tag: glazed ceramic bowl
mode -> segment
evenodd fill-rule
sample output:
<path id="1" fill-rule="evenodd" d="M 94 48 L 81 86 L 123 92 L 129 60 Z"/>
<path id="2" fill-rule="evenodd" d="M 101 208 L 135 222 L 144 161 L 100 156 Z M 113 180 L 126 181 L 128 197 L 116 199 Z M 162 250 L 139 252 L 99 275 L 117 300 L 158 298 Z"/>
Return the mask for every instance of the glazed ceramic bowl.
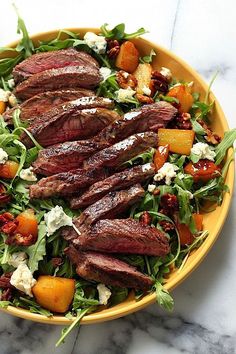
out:
<path id="1" fill-rule="evenodd" d="M 209 235 L 201 246 L 190 255 L 182 270 L 172 272 L 166 282 L 165 288 L 171 291 L 185 279 L 197 267 L 207 254 L 216 240 L 226 219 L 227 214 L 229 210 L 232 194 L 234 178 L 234 164 L 231 162 L 226 178 L 226 184 L 229 186 L 230 192 L 225 194 L 222 205 L 212 212 L 204 215 L 204 229 L 209 230 Z M 163 66 L 171 69 L 173 76 L 181 80 L 194 82 L 194 91 L 199 92 L 203 98 L 207 90 L 207 85 L 197 73 L 187 64 L 181 59 L 169 51 L 149 41 L 142 39 L 135 39 L 134 42 L 142 56 L 149 54 L 152 48 L 158 53 L 153 62 L 153 66 L 157 69 Z M 118 305 L 87 315 L 82 319 L 82 324 L 89 324 L 106 321 L 121 317 L 141 309 L 150 304 L 155 302 L 155 294 L 150 294 L 137 301 L 131 293 L 127 299 Z M 50 318 L 37 314 L 33 314 L 26 310 L 9 306 L 7 309 L 3 310 L 9 314 L 33 321 L 51 324 L 68 325 L 72 321 L 62 316 L 56 315 Z M 212 128 L 218 135 L 223 136 L 224 132 L 229 129 L 225 116 L 217 100 L 211 92 L 210 99 L 215 101 L 212 124 Z M 32 36 L 33 42 L 37 44 L 39 40 L 50 40 L 56 37 L 59 31 L 55 30 Z M 98 32 L 98 29 L 84 28 L 73 28 L 68 30 L 84 35 L 88 31 Z M 17 43 L 13 43 L 9 46 L 14 47 Z M 228 156 L 233 153 L 229 151 Z M 12 55 L 11 51 L 7 55 Z M 2 59 L 5 56 L 1 55 Z"/>

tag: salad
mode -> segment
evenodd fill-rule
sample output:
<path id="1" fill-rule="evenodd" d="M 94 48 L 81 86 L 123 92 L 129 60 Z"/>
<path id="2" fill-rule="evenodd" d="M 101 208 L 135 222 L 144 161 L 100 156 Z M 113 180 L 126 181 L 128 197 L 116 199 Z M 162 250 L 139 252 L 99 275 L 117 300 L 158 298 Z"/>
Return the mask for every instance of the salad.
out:
<path id="1" fill-rule="evenodd" d="M 226 132 L 222 138 L 210 128 L 210 116 L 214 103 L 209 100 L 211 84 L 204 100 L 194 89 L 194 82 L 185 82 L 173 76 L 169 67 L 158 68 L 158 54 L 153 50 L 142 57 L 132 40 L 147 32 L 142 28 L 131 34 L 125 33 L 125 24 L 120 24 L 110 30 L 106 24 L 101 27 L 99 34 L 88 32 L 83 36 L 63 29 L 55 39 L 34 45 L 29 36 L 22 18 L 18 17 L 18 31 L 23 36 L 16 48 L 0 48 L 6 54 L 0 61 L 0 276 L 0 306 L 6 308 L 10 305 L 49 317 L 59 313 L 74 321 L 63 331 L 57 345 L 63 342 L 68 333 L 79 324 L 84 315 L 123 302 L 132 290 L 137 301 L 148 292 L 155 292 L 159 306 L 171 311 L 174 305 L 173 299 L 163 286 L 171 271 L 183 268 L 192 250 L 199 247 L 209 234 L 203 227 L 203 215 L 221 204 L 228 187 L 224 182 L 228 167 L 233 157 L 225 163 L 226 152 L 236 139 L 236 129 Z M 9 51 L 14 53 L 14 57 L 6 57 Z"/>

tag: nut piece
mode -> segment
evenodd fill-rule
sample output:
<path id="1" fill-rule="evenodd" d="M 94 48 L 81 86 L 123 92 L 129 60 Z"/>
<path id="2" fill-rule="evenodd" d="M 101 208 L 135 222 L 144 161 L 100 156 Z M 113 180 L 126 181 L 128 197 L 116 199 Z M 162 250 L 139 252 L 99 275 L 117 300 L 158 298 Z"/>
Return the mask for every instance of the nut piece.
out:
<path id="1" fill-rule="evenodd" d="M 128 88 L 135 89 L 135 88 L 137 85 L 137 80 L 134 76 L 134 75 L 128 73 L 122 70 L 121 69 L 118 73 L 117 71 L 116 78 L 119 85 L 122 89 L 126 89 Z"/>
<path id="2" fill-rule="evenodd" d="M 120 49 L 120 43 L 116 40 L 112 40 L 108 39 L 107 41 L 107 45 L 108 49 L 107 54 L 110 59 L 112 59 L 116 58 L 119 53 Z"/>
<path id="3" fill-rule="evenodd" d="M 152 76 L 150 84 L 150 88 L 152 92 L 152 94 L 153 96 L 156 92 L 157 91 L 161 93 L 166 94 L 168 90 L 168 79 L 164 76 L 158 71 L 153 71 L 152 74 Z"/>
<path id="4" fill-rule="evenodd" d="M 149 104 L 154 103 L 154 100 L 150 97 L 140 94 L 136 94 L 136 99 L 137 97 L 138 101 L 144 104 Z"/>
<path id="5" fill-rule="evenodd" d="M 151 220 L 152 220 L 150 215 L 148 211 L 144 211 L 140 217 L 140 221 L 139 219 L 140 223 L 142 223 L 144 225 L 149 225 L 151 224 Z"/>
<path id="6" fill-rule="evenodd" d="M 160 207 L 161 205 L 160 213 L 173 216 L 174 212 L 178 211 L 179 207 L 178 200 L 176 196 L 173 194 L 167 193 L 161 196 Z"/>
<path id="7" fill-rule="evenodd" d="M 221 138 L 215 133 L 213 133 L 213 132 L 207 125 L 203 120 L 198 120 L 198 123 L 203 127 L 206 132 L 206 135 L 204 136 L 207 142 L 208 142 L 214 145 L 218 144 L 221 140 Z"/>

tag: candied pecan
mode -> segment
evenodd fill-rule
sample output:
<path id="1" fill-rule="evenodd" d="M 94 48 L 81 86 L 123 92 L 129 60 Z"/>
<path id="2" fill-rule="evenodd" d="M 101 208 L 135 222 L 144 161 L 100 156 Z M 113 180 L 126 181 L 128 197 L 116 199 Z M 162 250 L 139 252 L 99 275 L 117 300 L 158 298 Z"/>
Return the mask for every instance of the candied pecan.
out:
<path id="1" fill-rule="evenodd" d="M 165 232 L 168 232 L 174 230 L 174 228 L 175 228 L 173 224 L 165 220 L 161 220 L 159 223 Z"/>
<path id="2" fill-rule="evenodd" d="M 128 73 L 122 70 L 121 69 L 118 73 L 117 71 L 116 78 L 119 85 L 122 89 L 126 89 L 130 87 L 130 88 L 134 89 L 137 85 L 137 80 L 134 76 L 134 75 Z"/>
<path id="3" fill-rule="evenodd" d="M 148 211 L 144 211 L 140 217 L 140 223 L 142 223 L 144 225 L 150 225 L 151 223 L 151 217 Z"/>
<path id="4" fill-rule="evenodd" d="M 0 225 L 4 225 L 6 223 L 13 220 L 14 218 L 14 217 L 11 213 L 7 212 L 6 212 L 0 215 Z"/>
<path id="5" fill-rule="evenodd" d="M 8 289 L 4 289 L 0 297 L 0 300 L 3 301 L 11 301 L 13 296 L 12 289 L 13 288 L 6 288 Z"/>
<path id="6" fill-rule="evenodd" d="M 0 185 L 0 204 L 1 206 L 6 204 L 11 200 L 11 196 L 6 193 L 6 191 L 5 187 L 1 184 Z"/>
<path id="7" fill-rule="evenodd" d="M 26 246 L 30 246 L 34 244 L 37 240 L 37 237 L 33 236 L 32 234 L 25 236 L 22 235 L 18 233 L 17 234 L 13 234 L 9 235 L 8 236 L 5 242 L 6 244 L 11 245 Z"/>
<path id="8" fill-rule="evenodd" d="M 206 132 L 206 135 L 204 136 L 207 141 L 208 142 L 214 145 L 218 144 L 221 140 L 221 138 L 215 133 L 213 133 L 213 132 L 207 125 L 203 120 L 198 120 L 198 123 L 203 127 Z"/>
<path id="9" fill-rule="evenodd" d="M 152 92 L 152 94 L 153 96 L 156 92 L 157 91 L 161 93 L 167 93 L 168 89 L 168 81 L 166 77 L 162 75 L 159 71 L 154 71 L 153 70 L 150 84 L 150 88 Z"/>
<path id="10" fill-rule="evenodd" d="M 160 194 L 160 189 L 159 188 L 155 188 L 154 192 L 153 190 L 153 195 L 155 195 L 156 196 Z"/>
<path id="11" fill-rule="evenodd" d="M 140 94 L 136 94 L 136 99 L 137 97 L 138 101 L 144 104 L 149 104 L 154 103 L 154 100 L 150 97 Z"/>
<path id="12" fill-rule="evenodd" d="M 160 212 L 166 215 L 173 215 L 175 211 L 177 211 L 179 207 L 178 201 L 176 196 L 173 194 L 167 193 L 161 196 L 160 204 L 160 208 L 161 206 Z"/>
<path id="13" fill-rule="evenodd" d="M 8 273 L 5 273 L 0 276 L 0 288 L 6 289 L 8 288 L 12 288 L 12 286 L 10 282 L 11 276 L 12 276 L 12 272 Z"/>
<path id="14" fill-rule="evenodd" d="M 192 128 L 192 124 L 190 120 L 191 116 L 190 117 L 189 113 L 182 113 L 181 115 L 177 116 L 175 120 L 176 124 L 176 128 L 178 129 L 191 130 Z"/>
<path id="15" fill-rule="evenodd" d="M 6 223 L 1 227 L 1 231 L 4 233 L 8 235 L 12 234 L 16 229 L 19 223 L 18 220 L 12 220 L 14 221 L 10 221 Z"/>
<path id="16" fill-rule="evenodd" d="M 54 268 L 56 268 L 62 264 L 63 264 L 63 259 L 60 257 L 53 257 L 52 260 L 52 264 Z"/>
<path id="17" fill-rule="evenodd" d="M 120 44 L 117 40 L 113 40 L 109 39 L 107 41 L 107 45 L 108 49 L 107 54 L 110 59 L 114 59 L 118 54 L 120 50 Z"/>

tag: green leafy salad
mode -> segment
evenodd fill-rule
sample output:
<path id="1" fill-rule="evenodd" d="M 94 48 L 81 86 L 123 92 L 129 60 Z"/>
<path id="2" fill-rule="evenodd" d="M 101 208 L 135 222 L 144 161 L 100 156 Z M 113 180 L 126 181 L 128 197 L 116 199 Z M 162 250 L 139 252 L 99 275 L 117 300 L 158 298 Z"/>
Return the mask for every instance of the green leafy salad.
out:
<path id="1" fill-rule="evenodd" d="M 102 79 L 96 89 L 96 95 L 111 99 L 114 103 L 114 111 L 122 116 L 133 109 L 137 111 L 149 105 L 164 101 L 175 108 L 177 114 L 167 127 L 163 125 L 158 131 L 158 145 L 151 148 L 121 164 L 122 170 L 150 162 L 155 168 L 155 175 L 142 183 L 145 193 L 141 201 L 132 205 L 126 214 L 126 218 L 131 218 L 138 221 L 147 227 L 154 227 L 164 234 L 170 246 L 170 252 L 164 256 L 118 254 L 116 258 L 134 267 L 140 272 L 150 277 L 153 285 L 148 292 L 156 293 L 157 304 L 169 311 L 173 310 L 174 302 L 164 285 L 173 271 L 182 271 L 192 250 L 199 248 L 209 234 L 203 227 L 203 214 L 211 211 L 221 204 L 225 193 L 230 192 L 224 181 L 233 157 L 225 159 L 227 151 L 233 144 L 236 137 L 236 128 L 219 137 L 210 127 L 211 115 L 214 104 L 209 98 L 210 85 L 206 97 L 202 98 L 194 89 L 194 82 L 185 82 L 173 76 L 171 70 L 165 67 L 158 68 L 158 53 L 153 50 L 142 57 L 132 40 L 147 32 L 142 28 L 131 34 L 125 33 L 125 24 L 120 24 L 110 30 L 106 23 L 101 27 L 98 35 L 88 32 L 84 36 L 65 30 L 60 31 L 55 39 L 48 41 L 41 41 L 36 45 L 32 42 L 22 19 L 18 15 L 18 32 L 23 36 L 15 48 L 0 48 L 0 52 L 4 53 L 0 62 L 0 269 L 0 307 L 16 306 L 47 317 L 61 312 L 72 321 L 70 326 L 64 329 L 57 345 L 63 342 L 68 333 L 79 324 L 84 315 L 121 303 L 132 290 L 138 302 L 147 292 L 104 284 L 82 278 L 76 273 L 76 267 L 63 252 L 69 243 L 61 236 L 61 226 L 72 226 L 79 233 L 73 223 L 73 219 L 79 217 L 83 209 L 72 210 L 67 199 L 59 195 L 43 199 L 30 199 L 29 188 L 42 178 L 34 172 L 32 165 L 43 148 L 29 128 L 30 122 L 21 118 L 22 103 L 15 93 L 16 84 L 12 72 L 16 65 L 35 54 L 60 50 L 71 47 L 89 54 L 99 62 Z M 22 140 L 22 135 L 27 136 L 31 143 L 30 147 L 26 147 Z M 61 296 L 61 305 L 55 304 L 55 291 Z M 6 118 L 9 112 L 13 112 L 11 123 Z M 48 282 L 53 286 L 55 290 L 47 290 Z M 53 220 L 51 215 L 57 215 L 57 220 Z"/>

